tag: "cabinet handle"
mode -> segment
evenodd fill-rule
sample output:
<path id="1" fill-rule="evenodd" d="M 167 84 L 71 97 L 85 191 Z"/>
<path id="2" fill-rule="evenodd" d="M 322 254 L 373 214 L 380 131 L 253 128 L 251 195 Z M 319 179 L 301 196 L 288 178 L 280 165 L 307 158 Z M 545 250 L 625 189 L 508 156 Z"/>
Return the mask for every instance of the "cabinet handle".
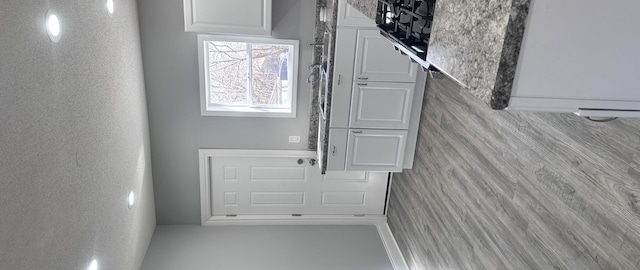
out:
<path id="1" fill-rule="evenodd" d="M 340 85 L 341 85 L 341 81 L 342 81 L 341 75 L 338 75 L 338 79 L 337 84 Z"/>
<path id="2" fill-rule="evenodd" d="M 336 150 L 337 152 L 336 147 L 337 146 L 332 146 L 332 151 L 331 152 L 332 156 L 335 156 L 336 154 Z"/>
<path id="3" fill-rule="evenodd" d="M 357 77 L 357 79 L 362 80 L 368 80 L 368 77 Z"/>
<path id="4" fill-rule="evenodd" d="M 362 86 L 366 86 L 369 84 L 365 83 L 357 83 L 357 85 Z"/>
<path id="5" fill-rule="evenodd" d="M 363 133 L 363 131 L 358 131 L 354 130 L 353 132 L 352 130 L 352 133 L 357 134 Z"/>

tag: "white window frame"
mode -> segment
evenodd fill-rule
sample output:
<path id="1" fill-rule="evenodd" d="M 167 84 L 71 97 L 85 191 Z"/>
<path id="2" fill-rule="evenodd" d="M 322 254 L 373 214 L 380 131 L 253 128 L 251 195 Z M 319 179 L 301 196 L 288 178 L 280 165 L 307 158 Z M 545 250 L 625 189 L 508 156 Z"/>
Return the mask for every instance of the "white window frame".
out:
<path id="1" fill-rule="evenodd" d="M 299 49 L 299 40 L 293 40 L 256 37 L 221 35 L 214 35 L 200 34 L 198 37 L 198 57 L 200 86 L 201 116 L 222 116 L 245 117 L 262 117 L 285 118 L 296 118 L 298 79 Z M 287 75 L 290 79 L 291 98 L 291 109 L 286 109 L 266 106 L 260 107 L 234 106 L 209 106 L 208 102 L 209 98 L 209 94 L 208 65 L 205 65 L 207 58 L 206 48 L 204 45 L 205 41 L 223 41 L 270 44 L 292 45 L 294 49 L 292 61 L 291 73 Z"/>

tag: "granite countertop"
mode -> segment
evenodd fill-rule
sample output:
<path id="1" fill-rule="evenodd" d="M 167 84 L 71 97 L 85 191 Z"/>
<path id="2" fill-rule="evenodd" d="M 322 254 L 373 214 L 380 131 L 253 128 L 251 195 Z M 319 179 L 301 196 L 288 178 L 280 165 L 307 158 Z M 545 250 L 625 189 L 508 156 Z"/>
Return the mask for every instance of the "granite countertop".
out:
<path id="1" fill-rule="evenodd" d="M 525 23 L 529 8 L 530 0 L 495 0 L 491 1 L 467 0 L 437 0 L 434 19 L 429 47 L 427 53 L 427 61 L 439 70 L 453 78 L 469 90 L 475 96 L 490 104 L 493 109 L 503 109 L 507 107 L 517 64 Z M 354 7 L 370 18 L 375 20 L 378 0 L 346 0 Z"/>
<path id="2" fill-rule="evenodd" d="M 377 13 L 378 0 L 347 0 L 348 5 L 349 4 L 361 12 L 368 17 L 374 20 L 375 22 Z"/>
<path id="3" fill-rule="evenodd" d="M 319 147 L 325 148 L 323 152 L 326 158 L 328 136 L 329 120 L 330 115 L 332 84 L 328 84 L 326 108 L 325 118 L 321 117 L 319 106 L 318 98 L 320 87 L 320 72 L 316 71 L 316 76 L 313 77 L 312 87 L 310 119 L 308 147 L 311 150 L 315 150 Z M 316 19 L 314 39 L 316 44 L 321 44 L 324 40 L 324 35 L 325 31 L 331 33 L 331 48 L 335 48 L 336 25 L 337 19 L 338 0 L 316 0 Z M 333 76 L 333 59 L 335 54 L 335 50 L 330 50 L 327 59 L 327 80 L 331 83 Z M 314 63 L 321 63 L 322 48 L 316 47 L 314 50 Z M 324 19 L 322 14 L 321 10 L 325 10 Z M 323 157 L 319 160 L 325 160 Z"/>
<path id="4" fill-rule="evenodd" d="M 331 49 L 328 51 L 327 62 L 327 80 L 331 82 L 333 81 L 334 63 L 336 36 L 337 27 L 336 29 L 338 10 L 338 0 L 320 0 L 317 2 L 324 1 L 324 5 L 326 14 L 325 17 L 324 28 L 320 27 L 316 27 L 316 36 L 319 38 L 324 37 L 325 30 L 331 34 L 330 44 L 324 44 L 330 46 Z M 324 118 L 319 116 L 318 139 L 317 147 L 322 149 L 322 155 L 319 159 L 319 165 L 323 175 L 327 167 L 326 163 L 327 159 L 329 135 L 329 122 L 331 114 L 332 88 L 332 82 L 327 85 Z"/>

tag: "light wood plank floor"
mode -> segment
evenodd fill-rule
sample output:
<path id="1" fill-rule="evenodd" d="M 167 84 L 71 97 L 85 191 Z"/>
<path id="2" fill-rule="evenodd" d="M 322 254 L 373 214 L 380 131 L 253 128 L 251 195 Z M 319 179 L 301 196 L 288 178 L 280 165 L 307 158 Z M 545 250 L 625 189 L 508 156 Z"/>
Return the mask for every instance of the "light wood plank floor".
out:
<path id="1" fill-rule="evenodd" d="M 413 169 L 394 175 L 389 206 L 389 224 L 412 270 L 433 269 L 640 269 L 640 119 L 626 119 L 605 123 L 597 123 L 569 114 L 493 111 L 486 105 L 468 94 L 449 79 L 429 79 L 423 108 L 416 161 Z"/>

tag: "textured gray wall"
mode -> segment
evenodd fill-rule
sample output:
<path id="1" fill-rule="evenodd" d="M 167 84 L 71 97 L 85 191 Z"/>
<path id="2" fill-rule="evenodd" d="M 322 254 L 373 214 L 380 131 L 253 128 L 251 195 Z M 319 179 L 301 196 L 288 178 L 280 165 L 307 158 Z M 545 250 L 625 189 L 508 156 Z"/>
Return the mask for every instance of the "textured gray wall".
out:
<path id="1" fill-rule="evenodd" d="M 312 226 L 307 225 L 297 226 L 234 226 L 204 227 L 189 225 L 172 225 L 168 226 L 158 226 L 156 230 L 141 270 L 209 269 L 259 270 L 325 270 L 329 269 L 360 270 L 389 270 L 393 269 L 375 226 L 358 226 L 352 225 L 334 226 L 330 225 Z"/>
<path id="2" fill-rule="evenodd" d="M 307 45 L 313 42 L 315 0 L 273 0 L 273 37 L 300 40 L 300 53 L 297 115 L 296 119 L 224 117 L 200 116 L 200 109 L 196 33 L 184 33 L 182 0 L 138 0 L 145 75 L 150 126 L 156 212 L 158 224 L 200 224 L 199 188 L 197 150 L 203 148 L 268 149 L 306 149 L 308 140 L 310 85 L 305 83 L 309 72 L 307 68 L 312 62 L 312 49 Z M 297 144 L 288 143 L 288 135 L 301 135 L 301 142 Z"/>
<path id="3" fill-rule="evenodd" d="M 107 15 L 104 1 L 75 1 L 51 0 L 45 1 L 1 0 L 0 5 L 0 261 L 0 269 L 85 269 L 94 257 L 99 263 L 100 269 L 138 269 L 148 246 L 155 224 L 149 151 L 148 126 L 136 5 L 135 1 L 115 0 L 115 13 L 112 19 Z M 47 8 L 55 8 L 59 13 L 62 25 L 61 40 L 56 44 L 49 40 L 44 25 Z M 137 201 L 133 209 L 128 209 L 126 200 L 129 190 L 136 191 Z"/>

